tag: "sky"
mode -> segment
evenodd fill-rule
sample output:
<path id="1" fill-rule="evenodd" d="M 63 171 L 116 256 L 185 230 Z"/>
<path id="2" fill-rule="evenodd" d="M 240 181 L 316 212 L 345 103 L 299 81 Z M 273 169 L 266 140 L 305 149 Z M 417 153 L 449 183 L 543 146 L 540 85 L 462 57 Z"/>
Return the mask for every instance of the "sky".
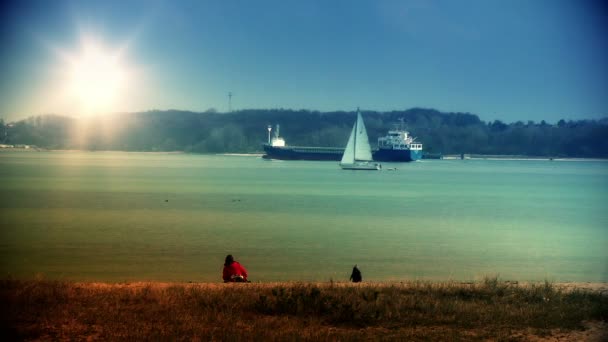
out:
<path id="1" fill-rule="evenodd" d="M 363 109 L 386 111 L 419 107 L 478 114 L 482 120 L 523 121 L 596 119 L 608 116 L 608 6 L 599 1 L 571 0 L 464 0 L 460 1 L 418 0 L 363 0 L 191 1 L 137 0 L 107 1 L 27 1 L 4 2 L 0 7 L 0 118 L 10 121 L 43 114 L 58 114 L 80 116 L 105 113 L 171 109 L 205 111 L 211 108 L 221 112 L 229 111 L 229 91 L 233 94 L 231 104 L 233 110 L 253 108 L 283 108 L 327 111 Z"/>

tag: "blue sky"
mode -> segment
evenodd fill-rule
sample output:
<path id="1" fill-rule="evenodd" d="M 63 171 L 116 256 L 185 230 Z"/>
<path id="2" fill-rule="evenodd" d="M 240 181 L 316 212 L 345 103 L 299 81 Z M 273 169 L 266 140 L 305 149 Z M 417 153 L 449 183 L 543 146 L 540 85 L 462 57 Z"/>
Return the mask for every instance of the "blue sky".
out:
<path id="1" fill-rule="evenodd" d="M 553 0 L 369 1 L 50 1 L 18 1 L 1 5 L 0 44 L 0 117 L 11 120 L 47 113 L 80 115 L 67 98 L 61 101 L 63 55 L 77 55 L 85 39 L 94 40 L 107 51 L 119 51 L 124 70 L 128 70 L 130 83 L 119 90 L 108 110 L 122 112 L 155 109 L 176 109 L 203 111 L 212 108 L 225 112 L 228 107 L 228 91 L 234 92 L 233 108 L 286 108 L 328 111 L 361 108 L 382 111 L 421 107 L 478 114 L 483 120 L 524 121 L 528 120 L 593 119 L 608 116 L 608 19 L 606 6 L 599 1 Z"/>

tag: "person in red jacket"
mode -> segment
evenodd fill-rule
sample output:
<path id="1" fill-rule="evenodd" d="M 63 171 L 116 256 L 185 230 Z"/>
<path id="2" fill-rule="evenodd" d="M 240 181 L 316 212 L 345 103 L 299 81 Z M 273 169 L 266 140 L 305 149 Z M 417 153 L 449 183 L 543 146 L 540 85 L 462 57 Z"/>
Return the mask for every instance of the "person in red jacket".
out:
<path id="1" fill-rule="evenodd" d="M 246 270 L 239 262 L 235 261 L 232 255 L 226 255 L 225 262 L 223 270 L 223 278 L 224 282 L 248 282 L 247 277 L 248 275 Z"/>

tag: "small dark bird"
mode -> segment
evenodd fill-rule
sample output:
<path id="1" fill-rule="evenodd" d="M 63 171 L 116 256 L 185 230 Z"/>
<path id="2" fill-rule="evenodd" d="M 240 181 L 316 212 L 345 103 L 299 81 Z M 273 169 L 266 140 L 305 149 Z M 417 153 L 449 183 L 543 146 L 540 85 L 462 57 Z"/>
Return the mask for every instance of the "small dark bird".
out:
<path id="1" fill-rule="evenodd" d="M 351 281 L 356 283 L 357 282 L 361 282 L 362 280 L 362 275 L 360 271 L 357 266 L 356 264 L 353 268 L 350 278 Z"/>

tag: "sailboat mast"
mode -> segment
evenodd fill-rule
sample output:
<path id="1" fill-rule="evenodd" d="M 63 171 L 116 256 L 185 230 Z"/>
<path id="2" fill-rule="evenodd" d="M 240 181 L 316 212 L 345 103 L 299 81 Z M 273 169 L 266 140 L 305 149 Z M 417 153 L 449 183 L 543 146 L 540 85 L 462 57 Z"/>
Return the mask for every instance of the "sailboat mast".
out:
<path id="1" fill-rule="evenodd" d="M 354 145 L 353 159 L 353 163 L 355 163 L 356 159 L 357 146 L 358 124 L 359 110 L 359 106 L 357 109 L 357 114 L 355 124 L 354 138 L 354 142 L 353 147 Z"/>

